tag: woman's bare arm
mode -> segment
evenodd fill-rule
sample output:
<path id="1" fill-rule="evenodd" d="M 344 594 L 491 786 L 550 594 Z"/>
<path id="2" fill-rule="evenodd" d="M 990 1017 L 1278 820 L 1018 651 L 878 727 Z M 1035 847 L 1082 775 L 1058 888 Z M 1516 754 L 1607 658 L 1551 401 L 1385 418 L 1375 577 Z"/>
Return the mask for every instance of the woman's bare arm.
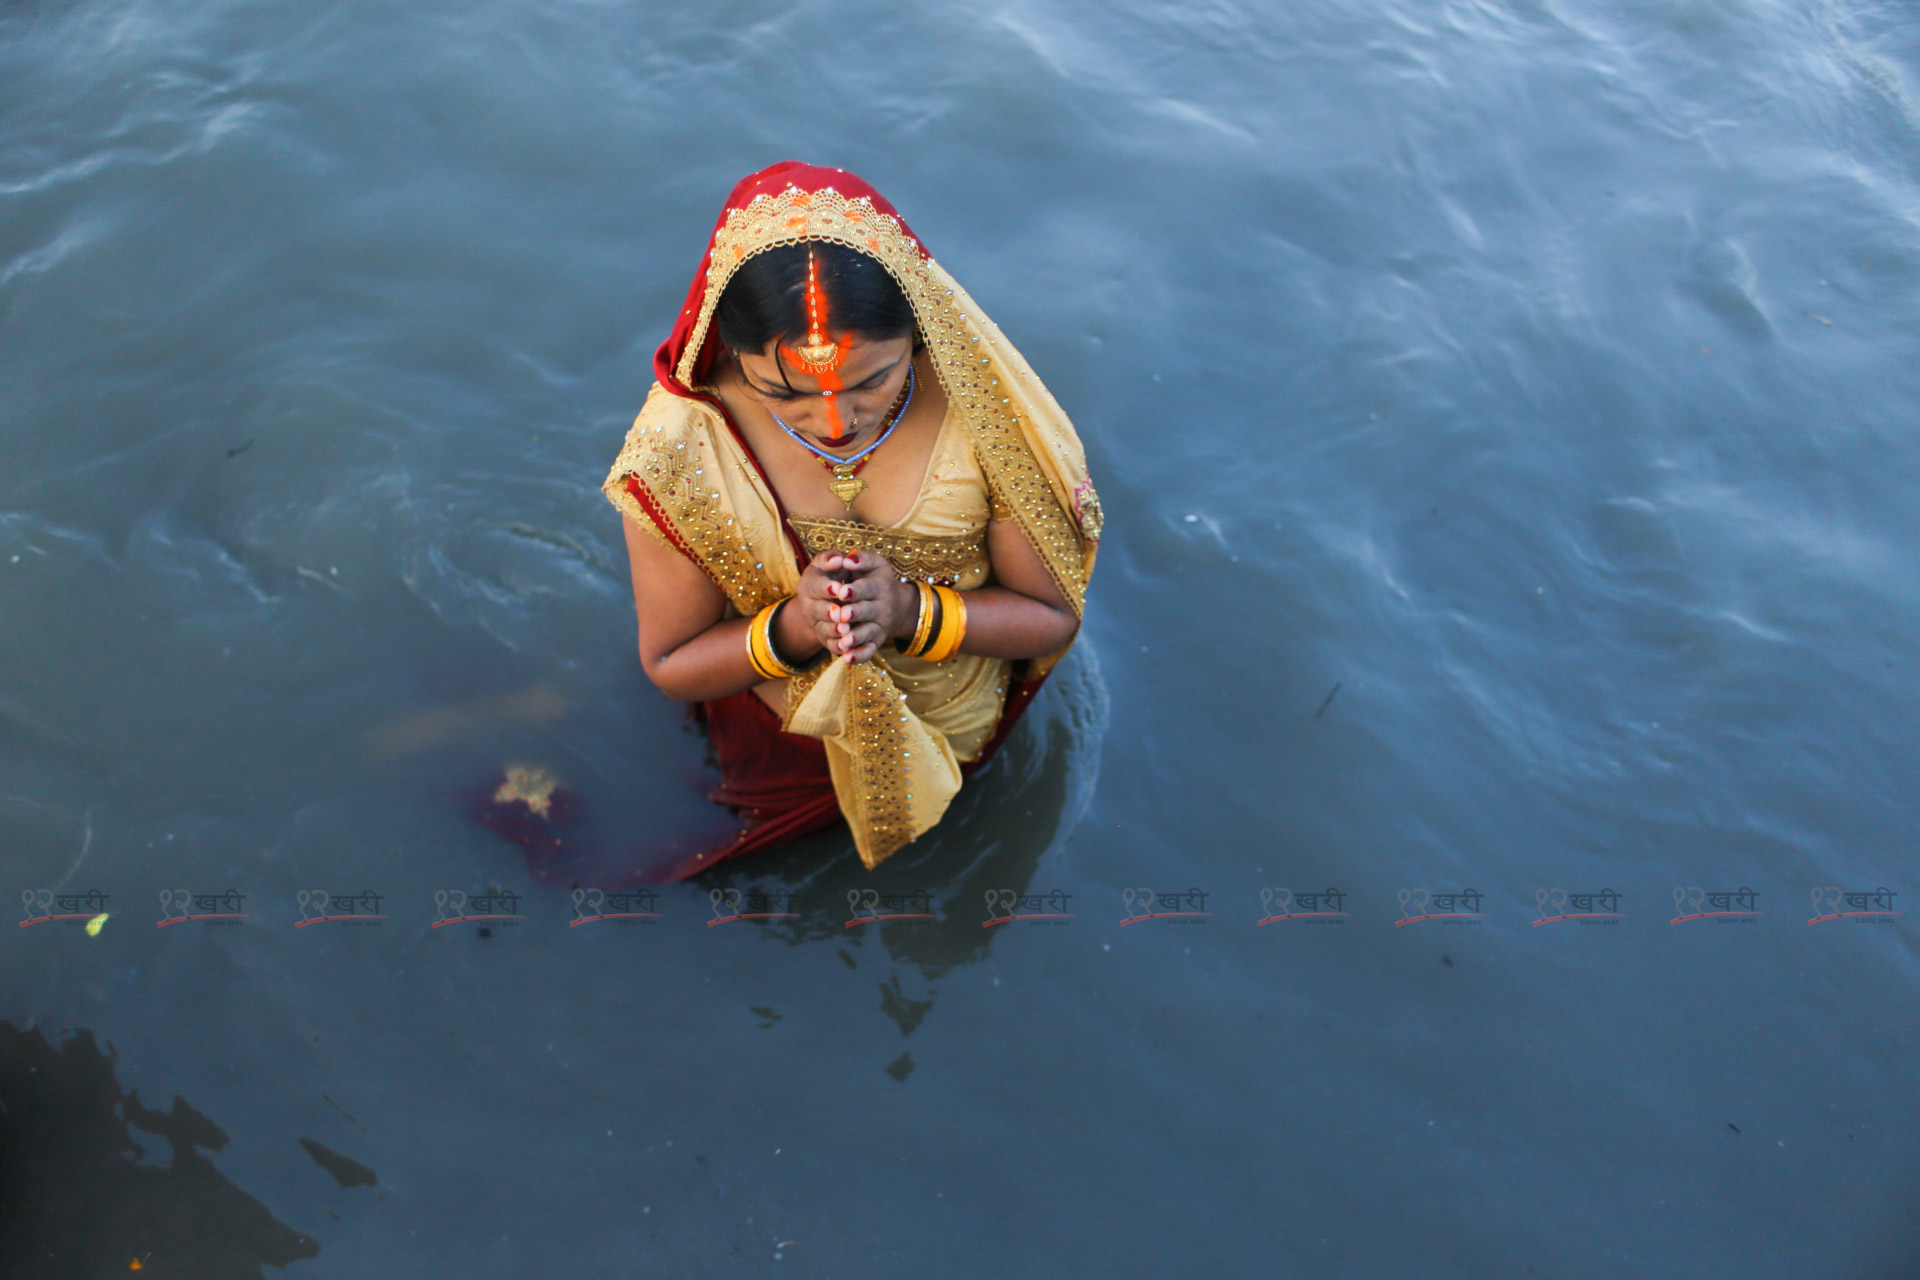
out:
<path id="1" fill-rule="evenodd" d="M 667 696 L 684 701 L 709 701 L 764 683 L 747 658 L 746 633 L 751 619 L 727 617 L 728 600 L 703 570 L 630 518 L 623 520 L 637 614 L 639 655 L 646 674 Z M 796 666 L 809 665 L 827 648 L 839 657 L 852 645 L 832 615 L 849 574 L 841 557 L 831 554 L 814 559 L 803 573 L 794 597 L 778 614 L 773 639 L 780 658 Z"/>
<path id="2" fill-rule="evenodd" d="M 1043 560 L 1019 526 L 1011 521 L 992 521 L 987 528 L 987 542 L 996 584 L 965 593 L 968 627 L 960 652 L 1010 659 L 1034 658 L 1055 652 L 1072 640 L 1079 629 L 1080 622 Z"/>

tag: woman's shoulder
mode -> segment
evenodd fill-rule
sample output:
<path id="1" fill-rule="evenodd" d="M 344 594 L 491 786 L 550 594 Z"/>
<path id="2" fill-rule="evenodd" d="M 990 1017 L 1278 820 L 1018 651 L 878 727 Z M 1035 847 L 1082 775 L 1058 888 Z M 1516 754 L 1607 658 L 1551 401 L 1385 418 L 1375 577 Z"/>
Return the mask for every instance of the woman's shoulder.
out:
<path id="1" fill-rule="evenodd" d="M 716 430 L 723 425 L 719 413 L 703 402 L 669 392 L 656 381 L 651 388 L 633 423 L 629 428 L 607 479 L 607 486 L 623 485 L 625 476 L 646 471 L 642 464 L 650 458 L 658 459 L 663 453 L 680 453 L 714 443 Z"/>
<path id="2" fill-rule="evenodd" d="M 719 413 L 703 402 L 669 392 L 657 381 L 650 389 L 615 458 L 601 489 L 610 502 L 631 516 L 640 514 L 634 487 L 655 489 L 670 485 L 682 470 L 694 470 L 683 466 L 689 459 L 709 456 L 718 443 L 716 434 L 723 425 Z"/>
<path id="3" fill-rule="evenodd" d="M 651 387 L 626 437 L 626 445 L 630 447 L 645 437 L 647 443 L 679 444 L 709 434 L 720 421 L 719 413 L 702 401 L 669 392 L 656 381 Z"/>

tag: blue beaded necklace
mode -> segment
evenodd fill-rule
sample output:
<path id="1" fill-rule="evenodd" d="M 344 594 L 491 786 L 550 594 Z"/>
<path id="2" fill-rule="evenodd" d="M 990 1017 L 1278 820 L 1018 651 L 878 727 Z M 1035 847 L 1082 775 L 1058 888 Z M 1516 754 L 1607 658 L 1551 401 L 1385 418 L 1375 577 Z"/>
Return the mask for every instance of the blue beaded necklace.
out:
<path id="1" fill-rule="evenodd" d="M 870 444 L 852 456 L 843 458 L 823 450 L 787 424 L 769 408 L 768 412 L 783 431 L 821 460 L 833 473 L 834 478 L 828 482 L 828 489 L 844 503 L 850 512 L 853 500 L 870 486 L 856 475 L 865 459 L 886 441 L 901 421 L 911 403 L 916 382 L 916 373 L 913 365 L 909 362 L 909 375 L 901 401 L 884 431 Z"/>

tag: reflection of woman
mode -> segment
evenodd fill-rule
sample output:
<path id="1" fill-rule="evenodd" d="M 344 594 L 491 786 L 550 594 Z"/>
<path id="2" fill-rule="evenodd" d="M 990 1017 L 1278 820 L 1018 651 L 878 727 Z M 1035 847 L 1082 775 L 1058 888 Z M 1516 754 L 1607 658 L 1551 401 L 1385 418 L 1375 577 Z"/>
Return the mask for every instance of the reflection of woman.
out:
<path id="1" fill-rule="evenodd" d="M 603 487 L 625 516 L 644 670 L 670 696 L 698 704 L 725 778 L 714 796 L 749 819 L 738 840 L 672 868 L 671 880 L 845 819 L 869 868 L 936 824 L 967 773 L 993 750 L 1076 635 L 1100 531 L 1100 510 L 1073 427 L 1018 353 L 926 252 L 884 198 L 852 174 L 786 162 L 745 178 L 730 196 L 675 330 L 656 356 L 656 381 Z"/>

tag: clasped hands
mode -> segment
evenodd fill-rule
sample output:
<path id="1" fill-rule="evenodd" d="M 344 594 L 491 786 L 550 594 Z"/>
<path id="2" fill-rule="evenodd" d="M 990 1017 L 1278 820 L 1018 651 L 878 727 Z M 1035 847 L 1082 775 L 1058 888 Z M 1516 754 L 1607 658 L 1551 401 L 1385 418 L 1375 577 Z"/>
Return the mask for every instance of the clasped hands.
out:
<path id="1" fill-rule="evenodd" d="M 779 642 L 783 650 L 807 661 L 818 648 L 849 663 L 869 662 L 888 638 L 911 636 L 918 619 L 919 593 L 915 585 L 903 580 L 886 558 L 872 551 L 862 550 L 847 554 L 832 551 L 813 558 L 801 576 L 795 596 L 781 612 Z"/>

